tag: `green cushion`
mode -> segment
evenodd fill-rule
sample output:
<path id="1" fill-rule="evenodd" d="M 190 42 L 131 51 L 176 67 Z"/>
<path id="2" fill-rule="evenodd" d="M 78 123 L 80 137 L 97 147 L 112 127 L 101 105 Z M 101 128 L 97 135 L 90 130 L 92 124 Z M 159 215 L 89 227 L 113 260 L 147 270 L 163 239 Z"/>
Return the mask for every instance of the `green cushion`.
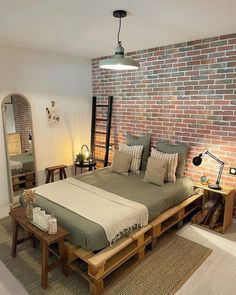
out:
<path id="1" fill-rule="evenodd" d="M 176 171 L 176 176 L 179 177 L 183 177 L 184 175 L 185 167 L 187 156 L 187 150 L 188 148 L 186 143 L 182 143 L 176 144 L 174 145 L 161 140 L 159 140 L 156 148 L 157 150 L 166 153 L 172 153 L 170 154 L 178 153 L 178 163 Z"/>
<path id="2" fill-rule="evenodd" d="M 134 136 L 128 133 L 127 136 L 127 145 L 132 146 L 134 145 L 143 146 L 142 156 L 141 161 L 141 168 L 139 169 L 145 170 L 147 165 L 147 161 L 150 153 L 150 144 L 151 136 L 150 134 L 143 136 L 139 136 L 141 137 Z"/>

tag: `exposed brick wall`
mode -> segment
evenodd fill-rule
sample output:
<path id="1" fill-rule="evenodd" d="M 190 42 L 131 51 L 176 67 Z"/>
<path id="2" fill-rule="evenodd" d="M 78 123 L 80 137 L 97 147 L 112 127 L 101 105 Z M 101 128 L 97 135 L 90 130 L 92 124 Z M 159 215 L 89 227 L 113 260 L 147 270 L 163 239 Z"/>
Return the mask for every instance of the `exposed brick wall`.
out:
<path id="1" fill-rule="evenodd" d="M 22 153 L 24 153 L 29 147 L 29 132 L 31 132 L 31 131 L 30 110 L 28 102 L 23 98 L 18 96 L 13 96 L 12 99 L 14 116 L 16 132 L 20 133 L 21 141 Z"/>
<path id="2" fill-rule="evenodd" d="M 222 178 L 222 183 L 236 187 L 236 177 L 229 176 L 229 167 L 236 167 L 236 34 L 227 35 L 143 50 L 126 54 L 130 57 L 139 61 L 141 66 L 140 70 L 127 72 L 104 70 L 98 67 L 99 59 L 92 59 L 93 95 L 103 100 L 110 95 L 114 96 L 112 127 L 114 144 L 125 141 L 127 132 L 138 135 L 152 133 L 152 143 L 154 147 L 158 139 L 166 139 L 172 142 L 184 141 L 188 143 L 189 147 L 186 175 L 194 180 L 199 180 L 200 175 L 207 174 L 213 182 L 218 172 L 219 165 L 212 160 L 206 157 L 200 167 L 192 166 L 192 158 L 208 148 L 215 155 L 226 162 Z M 236 203 L 233 216 L 236 217 Z"/>

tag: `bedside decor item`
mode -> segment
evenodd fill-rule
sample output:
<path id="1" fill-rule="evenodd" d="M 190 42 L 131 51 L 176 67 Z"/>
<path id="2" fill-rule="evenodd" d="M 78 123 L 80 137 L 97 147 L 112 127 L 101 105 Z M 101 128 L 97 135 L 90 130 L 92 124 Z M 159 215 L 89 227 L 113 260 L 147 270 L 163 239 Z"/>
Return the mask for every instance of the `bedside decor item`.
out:
<path id="1" fill-rule="evenodd" d="M 200 179 L 201 184 L 206 184 L 207 185 L 209 181 L 208 177 L 205 175 L 203 175 Z"/>
<path id="2" fill-rule="evenodd" d="M 113 15 L 115 18 L 119 18 L 119 27 L 117 37 L 117 46 L 115 50 L 115 56 L 112 58 L 105 59 L 100 61 L 99 66 L 99 67 L 104 69 L 119 70 L 132 70 L 139 69 L 140 66 L 138 62 L 134 60 L 127 58 L 124 57 L 124 48 L 122 47 L 122 43 L 119 39 L 121 26 L 121 19 L 127 16 L 127 12 L 123 10 L 115 10 L 114 12 L 113 10 Z"/>
<path id="3" fill-rule="evenodd" d="M 81 148 L 81 150 L 80 154 L 84 156 L 84 161 L 89 162 L 89 161 L 91 157 L 90 151 L 87 145 L 85 144 L 83 144 Z"/>
<path id="4" fill-rule="evenodd" d="M 33 219 L 33 209 L 32 202 L 33 204 L 36 198 L 36 195 L 34 190 L 28 189 L 30 190 L 24 190 L 23 194 L 24 198 L 24 200 L 27 206 L 26 209 L 26 213 L 27 217 L 31 222 Z"/>
<path id="5" fill-rule="evenodd" d="M 85 156 L 82 154 L 80 153 L 77 155 L 76 156 L 75 162 L 80 163 L 78 164 L 83 164 L 85 159 Z"/>
<path id="6" fill-rule="evenodd" d="M 208 184 L 208 187 L 212 189 L 219 190 L 221 190 L 220 183 L 220 181 L 222 173 L 224 166 L 224 162 L 212 154 L 211 154 L 208 150 L 204 152 L 193 158 L 193 163 L 195 166 L 199 166 L 202 162 L 202 158 L 206 155 L 210 156 L 213 159 L 219 163 L 220 163 L 220 167 L 217 179 L 215 184 Z"/>

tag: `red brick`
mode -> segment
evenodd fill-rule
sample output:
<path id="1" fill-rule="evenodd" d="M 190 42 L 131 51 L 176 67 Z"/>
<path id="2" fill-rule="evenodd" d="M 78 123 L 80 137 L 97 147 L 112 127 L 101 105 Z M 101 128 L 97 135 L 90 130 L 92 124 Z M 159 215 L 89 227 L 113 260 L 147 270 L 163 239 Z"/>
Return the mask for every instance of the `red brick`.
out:
<path id="1" fill-rule="evenodd" d="M 167 139 L 172 142 L 181 141 L 187 142 L 189 146 L 189 155 L 187 160 L 186 175 L 194 179 L 198 180 L 204 170 L 212 179 L 216 178 L 215 169 L 219 166 L 209 159 L 198 168 L 192 169 L 192 157 L 208 148 L 212 153 L 226 161 L 222 182 L 232 186 L 236 185 L 236 178 L 227 175 L 228 167 L 236 165 L 236 149 L 235 145 L 236 135 L 236 76 L 235 69 L 236 65 L 235 54 L 236 34 L 222 36 L 170 45 L 159 48 L 157 47 L 132 53 L 128 55 L 141 62 L 141 70 L 132 72 L 115 72 L 98 69 L 98 58 L 92 60 L 93 94 L 103 101 L 110 95 L 114 96 L 112 139 L 116 147 L 119 142 L 126 140 L 126 133 L 130 132 L 137 135 L 152 133 L 152 145 L 155 146 L 158 138 Z M 235 203 L 234 215 L 236 218 L 236 201 Z"/>

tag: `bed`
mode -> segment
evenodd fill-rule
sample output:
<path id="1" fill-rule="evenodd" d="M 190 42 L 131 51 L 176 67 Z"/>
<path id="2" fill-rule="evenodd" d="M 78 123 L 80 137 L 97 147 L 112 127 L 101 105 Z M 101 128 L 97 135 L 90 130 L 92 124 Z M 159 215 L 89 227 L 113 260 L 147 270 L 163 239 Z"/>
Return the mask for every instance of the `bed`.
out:
<path id="1" fill-rule="evenodd" d="M 34 171 L 34 157 L 32 154 L 24 153 L 23 154 L 13 155 L 15 156 L 10 156 L 10 166 L 11 172 L 13 176 L 22 173 Z"/>
<path id="2" fill-rule="evenodd" d="M 143 182 L 144 172 L 140 170 L 140 174 L 134 174 L 130 173 L 129 176 L 124 176 L 113 172 L 108 168 L 104 168 L 77 176 L 74 178 L 83 182 L 120 196 L 132 201 L 142 204 L 148 208 L 148 219 L 151 221 L 164 211 L 180 203 L 193 193 L 193 183 L 187 178 L 178 178 L 176 183 L 167 183 L 163 186 L 159 186 Z M 59 224 L 63 225 L 70 233 L 69 239 L 73 244 L 78 245 L 85 249 L 93 251 L 98 251 L 110 245 L 102 226 L 83 217 L 39 195 L 36 200 L 36 204 L 48 212 L 56 214 Z"/>

